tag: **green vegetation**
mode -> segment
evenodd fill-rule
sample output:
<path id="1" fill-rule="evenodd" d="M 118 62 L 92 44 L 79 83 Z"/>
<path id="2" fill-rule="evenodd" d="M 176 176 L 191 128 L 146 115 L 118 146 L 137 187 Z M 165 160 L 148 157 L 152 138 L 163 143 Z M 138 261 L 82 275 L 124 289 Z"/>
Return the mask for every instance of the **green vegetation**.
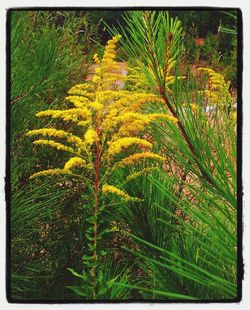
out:
<path id="1" fill-rule="evenodd" d="M 210 26 L 211 12 L 185 11 L 170 12 L 158 11 L 116 11 L 112 19 L 108 11 L 12 11 L 11 16 L 11 161 L 11 245 L 10 296 L 13 301 L 40 300 L 60 301 L 69 300 L 235 300 L 237 296 L 237 223 L 236 126 L 237 108 L 235 104 L 237 31 L 235 27 L 236 12 L 217 12 Z M 230 46 L 223 47 L 225 36 Z M 199 23 L 201 13 L 206 17 Z M 32 143 L 32 136 L 40 136 Z M 197 38 L 205 39 L 197 42 Z"/>

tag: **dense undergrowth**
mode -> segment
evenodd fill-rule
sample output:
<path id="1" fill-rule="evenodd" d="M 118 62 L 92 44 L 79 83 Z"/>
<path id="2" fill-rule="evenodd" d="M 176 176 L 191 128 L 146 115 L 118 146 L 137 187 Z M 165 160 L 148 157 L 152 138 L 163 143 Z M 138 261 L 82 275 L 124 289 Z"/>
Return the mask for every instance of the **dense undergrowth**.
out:
<path id="1" fill-rule="evenodd" d="M 11 261 L 10 291 L 12 300 L 180 300 L 234 300 L 237 296 L 237 199 L 236 164 L 236 102 L 230 91 L 230 82 L 212 68 L 196 68 L 184 73 L 182 69 L 185 52 L 182 23 L 177 19 L 170 18 L 167 12 L 134 11 L 125 13 L 123 26 L 109 31 L 115 36 L 107 42 L 105 49 L 99 47 L 97 30 L 91 21 L 91 16 L 87 11 L 79 17 L 71 12 L 62 12 L 63 20 L 50 12 L 12 12 L 11 19 Z M 128 61 L 128 75 L 121 74 L 116 60 L 117 44 L 120 52 Z M 95 61 L 95 73 L 90 79 L 88 74 L 93 56 Z M 83 22 L 85 31 L 81 37 Z"/>

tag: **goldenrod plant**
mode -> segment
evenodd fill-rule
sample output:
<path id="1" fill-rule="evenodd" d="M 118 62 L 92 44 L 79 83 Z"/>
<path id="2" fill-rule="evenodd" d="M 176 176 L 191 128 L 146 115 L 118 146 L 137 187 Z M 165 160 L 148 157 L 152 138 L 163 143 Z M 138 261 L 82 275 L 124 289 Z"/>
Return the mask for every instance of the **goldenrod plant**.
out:
<path id="1" fill-rule="evenodd" d="M 130 165 L 147 160 L 153 165 L 158 162 L 161 167 L 166 157 L 153 153 L 153 144 L 143 134 L 146 126 L 155 121 L 162 120 L 173 123 L 177 122 L 176 118 L 166 113 L 144 113 L 140 110 L 148 103 L 156 102 L 163 105 L 162 101 L 157 95 L 127 91 L 118 88 L 117 81 L 124 79 L 123 75 L 115 72 L 119 68 L 115 60 L 116 54 L 115 48 L 120 36 L 118 35 L 108 41 L 102 58 L 100 60 L 98 55 L 94 55 L 94 59 L 98 66 L 95 71 L 92 81 L 76 85 L 69 90 L 69 94 L 66 99 L 72 107 L 68 109 L 40 111 L 35 115 L 40 118 L 48 117 L 54 120 L 59 120 L 66 123 L 70 122 L 74 126 L 72 131 L 61 130 L 54 127 L 30 130 L 26 136 L 42 136 L 37 140 L 33 141 L 33 145 L 42 145 L 51 147 L 69 154 L 69 158 L 62 167 L 40 171 L 33 174 L 30 179 L 48 175 L 66 175 L 86 180 L 89 186 L 91 210 L 88 221 L 90 225 L 85 231 L 85 235 L 88 240 L 88 250 L 83 257 L 85 268 L 80 275 L 70 268 L 73 274 L 81 278 L 84 282 L 82 291 L 79 287 L 71 287 L 77 293 L 89 299 L 99 299 L 104 297 L 106 292 L 101 281 L 103 269 L 98 262 L 105 256 L 107 251 L 101 248 L 101 241 L 103 233 L 99 228 L 102 222 L 102 214 L 105 209 L 105 196 L 111 194 L 119 197 L 124 201 L 142 201 L 137 197 L 132 197 L 122 189 L 117 188 L 112 182 L 112 176 L 115 170 Z"/>
<path id="2" fill-rule="evenodd" d="M 226 82 L 224 76 L 210 68 L 198 68 L 198 72 L 204 73 L 208 75 L 208 77 L 207 84 L 208 82 L 207 88 L 205 92 L 207 99 L 207 104 L 209 105 L 216 106 L 222 110 L 224 109 L 224 110 L 228 111 L 229 105 L 233 104 L 232 103 L 232 97 L 229 91 L 230 83 L 230 81 Z"/>

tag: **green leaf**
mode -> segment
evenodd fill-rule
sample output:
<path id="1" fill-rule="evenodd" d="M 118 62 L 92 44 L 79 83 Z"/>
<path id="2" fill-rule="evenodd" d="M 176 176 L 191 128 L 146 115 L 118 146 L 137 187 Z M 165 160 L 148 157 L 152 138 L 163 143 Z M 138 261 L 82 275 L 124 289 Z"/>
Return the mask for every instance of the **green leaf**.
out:
<path id="1" fill-rule="evenodd" d="M 84 276 L 78 273 L 73 269 L 71 268 L 67 268 L 67 270 L 69 270 L 73 275 L 82 279 L 84 279 Z"/>
<path id="2" fill-rule="evenodd" d="M 85 297 L 86 295 L 86 293 L 82 287 L 76 286 L 65 286 L 70 289 L 75 293 L 80 296 Z"/>

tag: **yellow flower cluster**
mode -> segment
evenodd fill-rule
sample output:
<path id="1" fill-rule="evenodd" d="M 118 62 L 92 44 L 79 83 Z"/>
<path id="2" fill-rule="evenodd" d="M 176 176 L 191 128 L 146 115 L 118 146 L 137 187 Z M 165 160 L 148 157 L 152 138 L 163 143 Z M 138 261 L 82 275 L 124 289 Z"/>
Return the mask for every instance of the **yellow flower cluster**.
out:
<path id="1" fill-rule="evenodd" d="M 99 90 L 110 89 L 114 87 L 116 85 L 117 81 L 120 81 L 124 79 L 123 75 L 119 73 L 114 72 L 120 69 L 119 68 L 119 67 L 115 61 L 116 53 L 116 45 L 118 41 L 121 36 L 117 35 L 107 42 L 102 59 L 101 61 L 96 53 L 93 58 L 95 62 L 99 65 L 99 67 L 95 69 L 95 73 L 92 79 L 92 82 L 97 85 L 98 89 Z"/>
<path id="2" fill-rule="evenodd" d="M 43 129 L 38 129 L 29 131 L 25 134 L 28 136 L 40 135 L 44 136 L 62 138 L 67 138 L 67 142 L 71 142 L 76 144 L 79 147 L 84 146 L 84 142 L 79 137 L 72 134 L 68 132 L 62 130 L 58 130 L 54 128 L 41 128 Z"/>
<path id="3" fill-rule="evenodd" d="M 157 120 L 159 118 L 164 119 L 170 121 L 174 123 L 177 123 L 178 121 L 178 119 L 172 116 L 167 114 L 158 113 L 155 113 L 147 115 L 147 117 L 150 121 L 151 122 Z"/>
<path id="4" fill-rule="evenodd" d="M 113 186 L 106 184 L 102 186 L 102 192 L 104 195 L 110 193 L 115 194 L 123 199 L 127 201 L 140 201 L 142 200 L 136 197 L 132 197 L 128 195 L 128 194 L 114 186 Z"/>
<path id="5" fill-rule="evenodd" d="M 117 98 L 115 104 L 114 102 L 113 108 L 117 108 L 122 109 L 125 111 L 138 111 L 143 105 L 147 103 L 151 103 L 156 102 L 165 104 L 164 103 L 164 101 L 156 95 L 152 94 L 143 93 L 123 92 L 122 92 L 118 98 Z"/>
<path id="6" fill-rule="evenodd" d="M 137 147 L 139 147 L 147 149 L 150 149 L 154 146 L 150 142 L 144 139 L 139 138 L 135 137 L 123 137 L 125 138 L 121 138 L 113 142 L 111 142 L 108 150 L 108 154 L 112 156 L 121 153 L 122 150 L 127 148 L 131 146 L 132 145 L 137 145 Z"/>
<path id="7" fill-rule="evenodd" d="M 94 142 L 99 140 L 98 135 L 96 131 L 92 129 L 88 129 L 85 134 L 84 136 L 86 144 L 92 145 Z"/>
<path id="8" fill-rule="evenodd" d="M 100 60 L 97 53 L 95 53 L 93 57 L 93 59 L 98 65 L 100 62 Z"/>
<path id="9" fill-rule="evenodd" d="M 77 146 L 80 147 L 84 147 L 85 145 L 84 141 L 82 139 L 75 135 L 72 134 L 67 137 L 67 142 L 72 143 L 73 143 Z"/>
<path id="10" fill-rule="evenodd" d="M 86 83 L 76 85 L 71 88 L 68 92 L 69 96 L 66 97 L 66 99 L 73 103 L 76 107 L 79 103 L 84 103 L 84 105 L 90 100 L 94 100 L 95 96 L 95 85 L 93 85 L 93 83 L 89 82 L 91 83 L 86 82 Z M 76 100 L 76 105 L 75 103 Z"/>
<path id="11" fill-rule="evenodd" d="M 64 169 L 51 169 L 39 172 L 34 176 L 52 174 L 69 173 L 71 169 L 76 168 L 92 169 L 101 167 L 97 175 L 103 176 L 103 168 L 113 171 L 119 166 L 131 165 L 145 159 L 149 159 L 163 162 L 166 158 L 149 151 L 153 148 L 153 144 L 146 139 L 143 132 L 148 124 L 154 121 L 164 119 L 176 123 L 178 120 L 164 112 L 163 105 L 165 106 L 164 100 L 158 97 L 157 95 L 144 92 L 132 92 L 128 90 L 118 89 L 116 82 L 121 81 L 124 77 L 119 72 L 119 65 L 115 62 L 116 52 L 116 44 L 120 36 L 116 36 L 107 43 L 102 59 L 94 54 L 94 61 L 98 64 L 92 81 L 76 85 L 69 90 L 66 99 L 71 105 L 70 109 L 62 110 L 52 110 L 42 111 L 36 114 L 39 117 L 50 117 L 53 119 L 59 119 L 66 122 L 69 121 L 76 123 L 75 133 L 54 128 L 47 128 L 32 130 L 27 133 L 28 137 L 38 135 L 64 139 L 69 143 L 73 143 L 73 148 L 52 140 L 37 140 L 32 143 L 39 145 L 47 145 L 57 149 L 72 153 L 75 157 L 70 158 L 64 165 Z M 121 197 L 126 200 L 136 200 L 136 198 L 130 196 L 126 193 L 113 186 L 106 184 L 103 188 L 103 193 L 113 193 Z M 159 105 L 161 113 L 155 113 L 147 114 L 142 112 L 142 107 L 147 104 L 155 104 Z M 121 160 L 120 163 L 115 162 L 114 157 L 127 149 L 130 151 L 129 156 Z M 70 130 L 72 130 L 72 124 L 70 124 Z M 92 177 L 91 173 L 88 177 Z"/>
<path id="12" fill-rule="evenodd" d="M 141 123 L 142 124 L 147 125 L 151 122 L 154 121 L 159 118 L 170 120 L 175 123 L 179 120 L 178 119 L 174 117 L 167 114 L 160 113 L 144 114 L 132 112 L 128 112 L 126 113 L 115 117 L 114 122 L 128 123 L 129 122 L 140 121 Z"/>
<path id="13" fill-rule="evenodd" d="M 64 145 L 60 143 L 56 142 L 52 140 L 46 140 L 41 139 L 33 141 L 33 144 L 38 145 L 46 145 L 56 148 L 58 150 L 60 150 L 68 152 L 75 153 L 73 149 L 70 147 Z"/>
<path id="14" fill-rule="evenodd" d="M 141 69 L 140 67 L 129 68 L 130 71 L 127 80 L 131 82 L 130 89 L 134 91 L 138 91 L 148 89 L 149 91 L 148 80 L 148 79 L 145 74 Z M 159 73 L 165 81 L 165 87 L 168 92 L 169 90 L 169 86 L 175 82 L 177 80 L 184 79 L 187 77 L 183 76 L 178 76 L 170 75 L 171 71 L 174 66 L 176 62 L 174 59 L 166 59 L 167 64 L 166 69 L 164 72 L 163 68 L 159 68 Z M 148 67 L 147 66 L 147 71 L 149 75 L 154 76 L 154 74 L 152 68 Z"/>
<path id="15" fill-rule="evenodd" d="M 81 127 L 85 127 L 91 124 L 91 119 L 84 121 L 80 121 L 76 124 Z"/>
<path id="16" fill-rule="evenodd" d="M 167 160 L 164 157 L 154 153 L 148 152 L 143 152 L 141 153 L 137 153 L 129 156 L 125 158 L 119 162 L 119 166 L 127 165 L 131 165 L 135 163 L 136 163 L 142 159 L 150 159 L 162 161 Z"/>
<path id="17" fill-rule="evenodd" d="M 39 112 L 35 115 L 38 117 L 52 117 L 53 119 L 60 118 L 65 121 L 71 120 L 69 121 L 77 122 L 79 121 L 79 117 L 82 118 L 87 118 L 91 116 L 91 111 L 85 107 L 81 107 L 83 108 L 78 108 L 63 110 L 48 110 Z"/>
<path id="18" fill-rule="evenodd" d="M 98 96 L 91 94 L 91 96 L 92 97 L 88 98 L 81 96 L 74 95 L 70 96 L 68 96 L 64 99 L 66 99 L 72 103 L 77 108 L 83 109 L 90 108 L 96 111 L 101 111 L 103 108 L 103 104 L 99 101 L 94 99 Z M 88 113 L 91 111 L 87 111 L 87 116 L 91 115 Z"/>
<path id="19" fill-rule="evenodd" d="M 223 107 L 227 106 L 232 101 L 232 97 L 229 91 L 230 83 L 231 82 L 226 82 L 223 75 L 219 73 L 217 73 L 213 70 L 209 68 L 198 68 L 198 71 L 204 72 L 208 74 L 209 78 L 208 82 L 209 84 L 208 88 L 205 92 L 206 95 L 209 100 L 209 104 L 216 105 Z"/>
<path id="20" fill-rule="evenodd" d="M 190 106 L 192 111 L 195 113 L 198 111 L 198 105 L 194 103 L 191 103 Z"/>
<path id="21" fill-rule="evenodd" d="M 165 105 L 165 103 L 163 99 L 158 97 L 158 96 L 151 94 L 147 94 L 143 93 L 138 96 L 138 101 L 133 104 L 132 105 L 131 109 L 135 110 L 139 110 L 144 104 L 149 103 L 159 103 Z"/>
<path id="22" fill-rule="evenodd" d="M 183 107 L 190 107 L 192 112 L 197 113 L 198 111 L 198 105 L 195 103 L 193 102 L 189 104 L 182 104 Z"/>
<path id="23" fill-rule="evenodd" d="M 69 136 L 69 133 L 62 130 L 58 130 L 54 128 L 44 128 L 42 129 L 38 129 L 29 131 L 25 134 L 28 136 L 39 135 L 52 137 L 65 138 Z"/>
<path id="24" fill-rule="evenodd" d="M 98 101 L 94 101 L 89 103 L 89 107 L 90 107 L 95 110 L 98 111 L 102 111 L 104 106 L 103 104 Z"/>
<path id="25" fill-rule="evenodd" d="M 79 157 L 73 157 L 71 158 L 65 163 L 64 168 L 66 170 L 70 170 L 74 168 L 80 168 L 85 166 L 86 165 L 86 161 Z"/>
<path id="26" fill-rule="evenodd" d="M 108 63 L 108 64 L 113 62 L 116 56 L 116 52 L 115 47 L 116 49 L 116 44 L 121 37 L 121 35 L 117 35 L 112 38 L 112 39 L 107 42 L 102 60 L 103 64 Z"/>
<path id="27" fill-rule="evenodd" d="M 231 114 L 231 118 L 234 125 L 236 124 L 237 120 L 237 111 L 233 111 Z"/>
<path id="28" fill-rule="evenodd" d="M 150 114 L 142 114 L 138 112 L 143 104 L 155 102 L 162 104 L 162 102 L 156 95 L 148 94 L 142 94 L 134 93 L 122 92 L 119 91 L 120 96 L 116 95 L 116 99 L 114 103 L 111 103 L 106 106 L 105 117 L 103 121 L 102 126 L 103 130 L 107 132 L 113 128 L 117 133 L 117 135 L 121 137 L 134 135 L 139 132 L 144 130 L 145 126 L 158 118 L 163 118 L 175 122 L 179 121 L 177 119 L 167 114 L 160 113 Z M 118 132 L 117 130 L 117 125 L 121 126 Z"/>
<path id="29" fill-rule="evenodd" d="M 133 180 L 141 176 L 153 171 L 157 169 L 157 167 L 148 167 L 150 168 L 145 168 L 137 172 L 135 172 L 131 174 L 126 177 L 126 182 L 132 181 Z"/>
<path id="30" fill-rule="evenodd" d="M 73 104 L 76 108 L 83 108 L 89 101 L 89 99 L 85 97 L 81 96 L 73 95 L 69 96 L 68 96 L 64 99 L 67 100 Z"/>
<path id="31" fill-rule="evenodd" d="M 70 94 L 78 94 L 83 96 L 87 94 L 87 89 L 86 89 L 88 85 L 84 84 L 78 84 L 74 86 L 67 92 Z"/>
<path id="32" fill-rule="evenodd" d="M 71 172 L 69 170 L 56 168 L 57 169 L 51 169 L 45 170 L 35 173 L 29 177 L 31 178 L 29 179 L 33 179 L 40 176 L 45 175 L 56 175 L 67 174 L 71 174 Z"/>

